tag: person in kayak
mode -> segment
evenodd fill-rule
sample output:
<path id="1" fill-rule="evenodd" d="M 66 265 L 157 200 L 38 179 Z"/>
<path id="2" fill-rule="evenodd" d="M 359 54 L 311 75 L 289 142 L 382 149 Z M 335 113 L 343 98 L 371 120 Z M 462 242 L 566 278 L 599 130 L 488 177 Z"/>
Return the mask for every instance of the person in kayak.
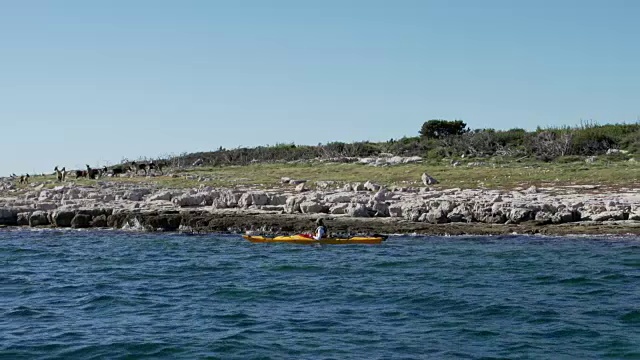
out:
<path id="1" fill-rule="evenodd" d="M 317 228 L 313 237 L 315 240 L 319 240 L 327 237 L 327 229 L 322 218 L 318 218 L 316 221 Z"/>

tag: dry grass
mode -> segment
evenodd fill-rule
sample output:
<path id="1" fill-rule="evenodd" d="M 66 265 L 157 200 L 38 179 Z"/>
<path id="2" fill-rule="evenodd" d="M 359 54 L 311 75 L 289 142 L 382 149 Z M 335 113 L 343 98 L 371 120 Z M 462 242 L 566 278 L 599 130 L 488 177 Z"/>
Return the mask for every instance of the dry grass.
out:
<path id="1" fill-rule="evenodd" d="M 597 185 L 614 188 L 638 186 L 640 178 L 640 166 L 634 162 L 598 162 L 590 165 L 583 162 L 563 164 L 553 163 L 529 163 L 525 164 L 512 162 L 503 164 L 489 163 L 473 166 L 461 165 L 456 167 L 440 163 L 399 165 L 395 166 L 377 167 L 355 164 L 315 163 L 293 164 L 255 164 L 244 166 L 233 166 L 206 168 L 198 168 L 173 172 L 178 176 L 102 178 L 98 181 L 155 184 L 162 187 L 187 188 L 203 185 L 224 187 L 255 186 L 267 188 L 279 185 L 281 177 L 308 180 L 311 185 L 317 181 L 334 181 L 340 184 L 345 183 L 372 181 L 390 186 L 422 186 L 420 178 L 422 173 L 426 172 L 440 181 L 436 188 L 479 188 L 510 189 L 518 187 L 538 186 Z M 56 177 L 52 176 L 32 178 L 32 183 L 48 180 L 54 181 Z M 86 179 L 70 180 L 82 185 L 89 185 L 97 181 Z M 26 190 L 28 186 L 20 185 L 19 188 Z M 59 184 L 55 183 L 45 186 L 48 188 Z"/>

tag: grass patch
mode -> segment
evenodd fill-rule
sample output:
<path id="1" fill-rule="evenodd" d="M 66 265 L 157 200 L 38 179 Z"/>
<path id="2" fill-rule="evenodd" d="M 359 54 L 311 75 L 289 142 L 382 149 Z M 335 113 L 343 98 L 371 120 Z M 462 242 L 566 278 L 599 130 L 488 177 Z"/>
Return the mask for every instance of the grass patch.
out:
<path id="1" fill-rule="evenodd" d="M 580 161 L 572 161 L 564 163 L 527 162 L 475 161 L 471 167 L 466 162 L 455 168 L 446 162 L 436 162 L 379 167 L 348 163 L 255 164 L 240 166 L 227 166 L 168 171 L 176 176 L 102 178 L 98 180 L 80 179 L 71 181 L 79 185 L 90 185 L 98 181 L 135 184 L 153 184 L 160 187 L 179 188 L 191 188 L 203 185 L 217 187 L 239 187 L 248 186 L 264 188 L 279 186 L 281 177 L 309 180 L 309 186 L 313 187 L 316 181 L 333 181 L 339 184 L 370 181 L 389 186 L 423 186 L 421 182 L 421 173 L 426 172 L 441 182 L 433 187 L 438 189 L 455 188 L 487 188 L 508 190 L 520 187 L 538 186 L 597 185 L 615 188 L 636 186 L 640 177 L 640 168 L 637 163 L 627 161 L 613 162 L 602 159 L 591 164 Z M 39 183 L 43 181 L 53 181 L 43 187 L 48 188 L 60 185 L 53 176 L 32 178 L 32 183 Z M 31 185 L 18 185 L 19 190 L 31 190 Z"/>

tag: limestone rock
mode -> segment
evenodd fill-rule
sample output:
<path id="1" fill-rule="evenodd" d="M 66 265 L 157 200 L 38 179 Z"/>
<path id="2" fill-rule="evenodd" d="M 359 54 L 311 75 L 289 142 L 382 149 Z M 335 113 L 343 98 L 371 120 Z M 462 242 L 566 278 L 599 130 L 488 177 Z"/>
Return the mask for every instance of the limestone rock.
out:
<path id="1" fill-rule="evenodd" d="M 34 211 L 29 218 L 29 226 L 33 227 L 38 226 L 45 226 L 50 224 L 49 220 L 48 215 L 46 212 L 42 211 Z"/>
<path id="2" fill-rule="evenodd" d="M 370 181 L 367 181 L 363 186 L 365 187 L 363 188 L 369 191 L 377 191 L 382 188 L 381 187 L 379 184 L 374 183 Z"/>
<path id="3" fill-rule="evenodd" d="M 362 204 L 350 204 L 347 208 L 347 214 L 352 217 L 369 217 L 369 212 L 366 206 Z"/>
<path id="4" fill-rule="evenodd" d="M 75 211 L 67 210 L 59 210 L 54 212 L 53 212 L 51 217 L 52 219 L 52 224 L 57 227 L 70 227 L 71 225 L 72 220 L 75 216 L 76 215 Z"/>
<path id="5" fill-rule="evenodd" d="M 389 217 L 390 215 L 389 206 L 387 203 L 383 202 L 376 201 L 371 204 L 371 209 L 373 213 L 373 216 L 378 217 Z"/>
<path id="6" fill-rule="evenodd" d="M 17 223 L 18 211 L 15 209 L 0 207 L 0 225 L 7 225 L 9 226 L 13 225 L 17 225 Z"/>
<path id="7" fill-rule="evenodd" d="M 174 196 L 179 196 L 179 193 L 172 191 L 161 191 L 153 194 L 149 196 L 147 200 L 150 201 L 171 201 Z"/>
<path id="8" fill-rule="evenodd" d="M 324 198 L 326 202 L 333 203 L 349 203 L 353 197 L 353 193 L 344 192 L 340 192 L 338 193 L 330 194 L 325 196 Z"/>
<path id="9" fill-rule="evenodd" d="M 623 211 L 605 211 L 596 214 L 592 214 L 590 217 L 592 221 L 599 221 L 620 220 L 624 220 L 625 215 Z"/>
<path id="10" fill-rule="evenodd" d="M 555 224 L 563 223 L 567 223 L 571 222 L 580 221 L 581 216 L 579 212 L 574 210 L 569 210 L 565 209 L 552 215 L 551 220 L 552 223 L 557 223 Z"/>
<path id="11" fill-rule="evenodd" d="M 516 224 L 527 221 L 536 219 L 535 218 L 535 213 L 531 210 L 527 208 L 512 208 L 508 215 L 508 220 Z"/>
<path id="12" fill-rule="evenodd" d="M 107 216 L 103 214 L 96 217 L 91 221 L 91 226 L 94 227 L 107 227 Z"/>
<path id="13" fill-rule="evenodd" d="M 312 201 L 304 201 L 300 203 L 300 209 L 302 213 L 307 214 L 313 214 L 317 213 L 328 212 L 328 207 L 325 206 L 319 203 Z"/>
<path id="14" fill-rule="evenodd" d="M 200 206 L 205 204 L 206 200 L 205 194 L 201 193 L 191 195 L 186 194 L 173 198 L 172 201 L 175 205 L 182 207 L 195 206 Z"/>
<path id="15" fill-rule="evenodd" d="M 305 182 L 300 182 L 295 188 L 295 189 L 297 192 L 301 192 L 308 191 L 308 187 L 307 189 Z"/>
<path id="16" fill-rule="evenodd" d="M 421 179 L 423 183 L 425 186 L 437 184 L 439 183 L 438 180 L 437 180 L 426 173 L 426 172 L 421 175 Z"/>
<path id="17" fill-rule="evenodd" d="M 71 222 L 71 227 L 74 228 L 86 228 L 90 227 L 91 223 L 91 215 L 79 213 L 74 216 L 74 217 Z"/>
<path id="18" fill-rule="evenodd" d="M 447 214 L 445 212 L 438 208 L 439 209 L 433 209 L 423 215 L 426 215 L 424 219 L 422 220 L 424 221 L 435 224 L 446 223 L 448 222 Z"/>
<path id="19" fill-rule="evenodd" d="M 21 212 L 17 214 L 17 224 L 15 225 L 21 226 L 25 226 L 29 225 L 29 220 L 31 213 L 29 212 Z"/>
<path id="20" fill-rule="evenodd" d="M 347 203 L 337 203 L 339 204 L 335 204 L 330 207 L 329 212 L 331 214 L 346 214 L 349 204 Z"/>

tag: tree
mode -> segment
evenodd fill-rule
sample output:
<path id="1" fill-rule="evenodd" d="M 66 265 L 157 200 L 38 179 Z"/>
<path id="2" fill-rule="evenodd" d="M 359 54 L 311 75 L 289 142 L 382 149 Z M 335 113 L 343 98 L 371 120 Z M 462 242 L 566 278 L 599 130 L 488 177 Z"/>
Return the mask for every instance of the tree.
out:
<path id="1" fill-rule="evenodd" d="M 437 139 L 452 135 L 461 135 L 467 132 L 466 125 L 462 120 L 448 121 L 446 120 L 434 119 L 425 122 L 422 126 L 420 133 L 421 136 L 429 138 L 435 138 Z"/>

